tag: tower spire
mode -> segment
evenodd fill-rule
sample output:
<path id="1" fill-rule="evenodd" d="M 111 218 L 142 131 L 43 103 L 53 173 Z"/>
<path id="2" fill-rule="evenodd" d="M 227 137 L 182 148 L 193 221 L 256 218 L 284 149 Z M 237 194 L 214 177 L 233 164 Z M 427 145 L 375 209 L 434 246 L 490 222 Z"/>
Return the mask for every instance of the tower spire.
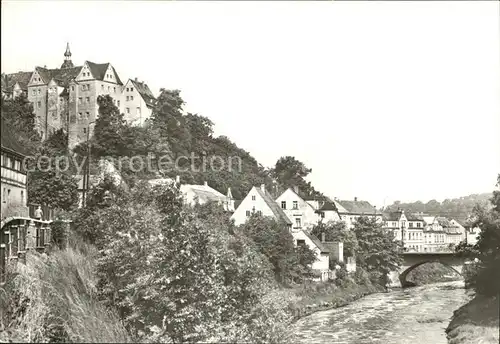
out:
<path id="1" fill-rule="evenodd" d="M 71 53 L 69 45 L 69 42 L 67 42 L 67 46 L 64 55 L 65 58 L 63 64 L 61 65 L 61 69 L 74 67 L 74 66 L 71 60 Z"/>

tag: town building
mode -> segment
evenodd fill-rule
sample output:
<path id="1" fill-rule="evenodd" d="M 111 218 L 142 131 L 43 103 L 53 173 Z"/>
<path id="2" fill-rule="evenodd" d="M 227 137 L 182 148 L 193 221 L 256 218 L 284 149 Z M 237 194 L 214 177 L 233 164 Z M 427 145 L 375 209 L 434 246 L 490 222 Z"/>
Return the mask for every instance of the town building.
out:
<path id="1" fill-rule="evenodd" d="M 134 80 L 130 79 L 128 80 L 123 88 L 123 92 L 119 106 L 120 112 L 124 114 L 124 119 L 132 125 L 143 125 L 147 119 L 151 117 L 153 109 L 156 104 L 156 100 L 149 87 L 144 81 L 139 81 L 136 77 Z"/>
<path id="2" fill-rule="evenodd" d="M 226 195 L 209 186 L 206 180 L 203 185 L 189 184 L 181 184 L 180 176 L 177 176 L 175 180 L 170 178 L 153 179 L 148 181 L 150 185 L 178 185 L 179 189 L 183 196 L 185 204 L 193 206 L 197 204 L 203 205 L 212 202 L 219 204 L 226 211 L 231 212 L 235 212 L 235 201 L 232 195 L 231 188 L 228 188 Z"/>
<path id="3" fill-rule="evenodd" d="M 329 265 L 330 257 L 330 250 L 317 238 L 315 236 L 304 230 L 302 230 L 292 233 L 296 246 L 305 245 L 314 252 L 316 259 L 312 264 L 311 267 L 316 278 L 322 281 L 328 280 L 329 276 L 330 269 Z M 337 252 L 338 255 L 338 249 Z"/>
<path id="4" fill-rule="evenodd" d="M 43 140 L 47 138 L 54 132 L 61 129 L 68 133 L 68 144 L 71 149 L 79 143 L 87 140 L 93 130 L 93 124 L 98 116 L 98 109 L 97 98 L 101 95 L 108 95 L 112 97 L 115 104 L 130 124 L 142 125 L 151 115 L 156 100 L 146 83 L 133 80 L 128 80 L 124 86 L 116 70 L 111 63 L 95 63 L 87 60 L 80 66 L 75 66 L 72 61 L 72 54 L 68 43 L 60 68 L 35 67 L 34 71 L 2 75 L 2 94 L 9 97 L 13 97 L 25 92 L 33 105 L 36 118 L 36 128 Z"/>
<path id="5" fill-rule="evenodd" d="M 293 188 L 289 188 L 282 193 L 276 200 L 277 203 L 292 222 L 292 230 L 297 231 L 303 229 L 310 229 L 320 221 L 320 217 L 314 206 L 316 202 L 312 201 L 306 201 L 301 197 L 299 195 L 299 191 L 297 187 Z"/>
<path id="6" fill-rule="evenodd" d="M 231 218 L 237 226 L 245 223 L 250 216 L 255 213 L 264 216 L 271 217 L 278 221 L 285 223 L 291 230 L 293 225 L 292 222 L 277 203 L 273 200 L 271 195 L 266 191 L 264 183 L 259 187 L 253 187 L 241 202 L 234 212 Z"/>
<path id="7" fill-rule="evenodd" d="M 317 212 L 320 218 L 320 221 L 325 222 L 336 222 L 341 220 L 341 219 L 337 210 L 337 208 L 334 202 L 329 200 L 327 200 L 318 208 Z"/>
<path id="8" fill-rule="evenodd" d="M 344 200 L 340 200 L 334 199 L 333 202 L 337 209 L 338 214 L 341 220 L 345 222 L 348 229 L 352 229 L 357 219 L 361 217 L 373 217 L 377 219 L 381 224 L 383 221 L 383 214 L 368 202 L 359 200 L 355 197 L 353 201 Z"/>
<path id="9" fill-rule="evenodd" d="M 1 220 L 10 217 L 29 217 L 29 210 L 27 204 L 27 174 L 24 168 L 23 163 L 26 154 L 24 149 L 14 136 L 14 132 L 3 119 L 1 122 L 1 178 L 0 182 L 1 202 Z"/>

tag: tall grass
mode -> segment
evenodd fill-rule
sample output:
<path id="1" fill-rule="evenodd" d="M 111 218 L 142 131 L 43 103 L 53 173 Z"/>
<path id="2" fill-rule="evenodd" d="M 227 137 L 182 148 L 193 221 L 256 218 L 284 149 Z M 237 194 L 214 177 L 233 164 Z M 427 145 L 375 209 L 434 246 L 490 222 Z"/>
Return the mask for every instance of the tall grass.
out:
<path id="1" fill-rule="evenodd" d="M 26 264 L 18 264 L 10 267 L 12 273 L 0 296 L 0 306 L 4 309 L 3 322 L 11 340 L 27 342 L 130 342 L 127 332 L 116 315 L 107 310 L 97 299 L 95 285 L 96 281 L 94 273 L 96 250 L 89 245 L 78 249 L 71 247 L 65 250 L 54 249 L 49 255 L 29 252 L 26 258 Z"/>

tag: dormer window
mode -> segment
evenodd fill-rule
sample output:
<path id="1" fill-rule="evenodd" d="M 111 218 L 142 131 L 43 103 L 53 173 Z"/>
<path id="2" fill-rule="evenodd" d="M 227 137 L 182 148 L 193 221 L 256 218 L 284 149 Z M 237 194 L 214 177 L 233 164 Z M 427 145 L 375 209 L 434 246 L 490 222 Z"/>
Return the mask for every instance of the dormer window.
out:
<path id="1" fill-rule="evenodd" d="M 256 196 L 254 195 L 250 196 L 252 197 L 252 201 L 255 201 L 256 200 Z"/>

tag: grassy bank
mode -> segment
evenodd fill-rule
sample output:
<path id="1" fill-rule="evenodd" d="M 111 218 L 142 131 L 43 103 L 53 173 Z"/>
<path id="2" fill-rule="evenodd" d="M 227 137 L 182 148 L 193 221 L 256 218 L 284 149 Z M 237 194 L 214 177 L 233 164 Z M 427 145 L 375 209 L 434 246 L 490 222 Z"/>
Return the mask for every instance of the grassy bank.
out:
<path id="1" fill-rule="evenodd" d="M 474 299 L 454 312 L 451 322 L 446 330 L 449 342 L 449 344 L 495 344 L 499 343 L 499 296 L 490 298 L 477 295 Z"/>
<path id="2" fill-rule="evenodd" d="M 91 247 L 86 247 L 83 251 L 70 248 L 64 251 L 56 250 L 47 255 L 34 252 L 30 252 L 26 258 L 26 264 L 20 263 L 10 267 L 11 271 L 8 281 L 0 291 L 0 306 L 1 311 L 0 342 L 130 342 L 129 336 L 116 315 L 109 311 L 99 303 L 96 297 L 94 268 L 96 251 Z"/>
<path id="3" fill-rule="evenodd" d="M 364 283 L 357 283 L 351 280 L 349 280 L 338 286 L 331 282 L 317 283 L 308 283 L 294 289 L 295 297 L 290 305 L 291 310 L 293 314 L 294 321 L 316 312 L 344 306 L 365 296 L 370 294 L 384 291 L 383 287 L 374 285 L 368 281 Z"/>

